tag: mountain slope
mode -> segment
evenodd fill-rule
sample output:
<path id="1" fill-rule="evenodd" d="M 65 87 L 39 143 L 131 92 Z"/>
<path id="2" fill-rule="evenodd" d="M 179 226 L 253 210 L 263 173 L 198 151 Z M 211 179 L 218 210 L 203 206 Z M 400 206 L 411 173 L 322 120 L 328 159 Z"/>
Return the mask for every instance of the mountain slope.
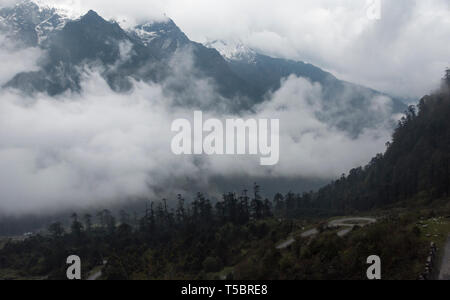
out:
<path id="1" fill-rule="evenodd" d="M 31 1 L 23 1 L 19 4 L 11 7 L 0 9 L 0 30 L 7 32 L 10 38 L 21 42 L 26 46 L 36 46 L 39 42 L 40 38 L 45 32 L 44 28 L 45 23 L 49 24 L 53 22 L 55 26 L 62 23 L 64 18 L 57 14 L 56 10 L 48 8 L 42 8 Z"/>
<path id="2" fill-rule="evenodd" d="M 377 155 L 366 167 L 351 170 L 348 175 L 323 188 L 316 193 L 306 194 L 292 201 L 293 209 L 299 212 L 313 208 L 338 211 L 347 213 L 356 210 L 367 210 L 388 205 L 402 203 L 406 205 L 424 205 L 436 200 L 441 200 L 445 203 L 449 203 L 450 191 L 450 117 L 450 71 L 447 72 L 442 89 L 438 92 L 423 98 L 418 106 L 418 113 L 415 107 L 410 107 L 407 115 L 401 120 L 385 153 Z"/>
<path id="3" fill-rule="evenodd" d="M 96 64 L 104 67 L 103 74 L 110 84 L 112 88 L 119 91 L 128 89 L 132 86 L 127 77 L 134 77 L 136 69 L 140 64 L 150 60 L 157 61 L 146 49 L 145 46 L 131 39 L 123 29 L 116 23 L 108 22 L 93 11 L 89 12 L 78 20 L 70 21 L 61 29 L 50 35 L 43 46 L 48 52 L 48 58 L 39 72 L 18 74 L 8 85 L 27 91 L 45 91 L 52 95 L 61 93 L 68 89 L 75 90 L 80 90 L 80 69 L 85 64 Z"/>
<path id="4" fill-rule="evenodd" d="M 294 75 L 308 79 L 312 82 L 321 84 L 325 103 L 324 111 L 333 113 L 326 113 L 322 116 L 322 120 L 340 128 L 358 134 L 363 128 L 370 128 L 380 123 L 385 116 L 367 110 L 374 104 L 373 100 L 379 97 L 390 97 L 383 93 L 361 86 L 340 80 L 331 74 L 313 65 L 303 62 L 270 57 L 259 53 L 239 43 L 235 44 L 219 41 L 215 41 L 207 44 L 208 47 L 215 47 L 226 58 L 231 69 L 243 79 L 252 82 L 258 90 L 258 96 L 262 97 L 272 91 L 278 90 L 281 86 L 282 79 Z M 401 100 L 392 97 L 392 113 L 403 113 L 407 107 Z"/>
<path id="5" fill-rule="evenodd" d="M 226 60 L 214 49 L 206 47 L 202 44 L 191 41 L 171 19 L 165 21 L 145 23 L 137 26 L 133 29 L 129 31 L 129 34 L 144 44 L 150 52 L 156 56 L 159 60 L 168 61 L 176 54 L 180 52 L 187 52 L 193 57 L 187 57 L 184 59 L 192 59 L 194 70 L 189 70 L 196 72 L 196 76 L 201 77 L 212 78 L 216 85 L 218 92 L 223 96 L 227 98 L 241 97 L 246 98 L 237 109 L 249 109 L 252 105 L 258 96 L 258 92 L 251 78 L 243 79 L 231 69 Z M 253 101 L 248 100 L 253 98 Z"/>
<path id="6" fill-rule="evenodd" d="M 78 20 L 68 20 L 58 15 L 55 10 L 42 8 L 29 1 L 24 1 L 13 7 L 0 9 L 1 24 L 5 24 L 0 29 L 14 39 L 22 39 L 26 47 L 40 47 L 48 51 L 48 59 L 44 61 L 40 71 L 17 74 L 7 85 L 30 93 L 37 92 L 47 92 L 51 95 L 59 94 L 67 90 L 80 91 L 80 70 L 86 65 L 97 66 L 104 70 L 103 74 L 112 88 L 117 91 L 125 91 L 131 88 L 130 78 L 152 82 L 163 82 L 172 72 L 171 60 L 176 53 L 183 52 L 192 57 L 194 69 L 188 71 L 198 78 L 211 78 L 220 94 L 227 98 L 241 98 L 245 100 L 235 104 L 243 107 L 234 107 L 232 102 L 228 103 L 232 110 L 249 109 L 253 103 L 244 99 L 255 98 L 256 93 L 251 84 L 238 76 L 230 69 L 227 63 L 217 51 L 190 41 L 171 19 L 161 22 L 144 23 L 129 31 L 123 30 L 117 23 L 106 21 L 92 10 Z M 178 95 L 183 95 L 183 89 L 188 87 L 182 87 Z"/>
<path id="7" fill-rule="evenodd" d="M 162 83 L 178 104 L 187 106 L 203 104 L 205 95 L 200 91 L 191 92 L 197 79 L 208 81 L 216 91 L 206 108 L 216 108 L 218 102 L 230 111 L 236 112 L 253 109 L 254 105 L 270 99 L 270 94 L 280 88 L 283 80 L 292 74 L 322 85 L 324 106 L 323 110 L 317 117 L 331 126 L 345 130 L 355 137 L 366 128 L 373 128 L 385 123 L 395 114 L 403 112 L 407 107 L 394 98 L 390 107 L 384 103 L 390 103 L 385 94 L 364 87 L 341 81 L 332 75 L 310 64 L 288 60 L 275 58 L 260 54 L 242 45 L 237 50 L 230 47 L 224 53 L 224 46 L 213 43 L 205 45 L 191 41 L 171 19 L 158 22 L 146 22 L 126 31 L 121 28 L 119 24 L 105 20 L 92 10 L 78 20 L 69 20 L 54 9 L 40 7 L 26 0 L 13 7 L 0 10 L 0 29 L 12 37 L 20 38 L 26 46 L 41 47 L 48 53 L 47 59 L 43 60 L 40 71 L 17 74 L 6 86 L 17 88 L 27 93 L 46 92 L 53 96 L 68 90 L 79 91 L 83 70 L 86 66 L 98 69 L 114 91 L 120 92 L 127 91 L 133 87 L 130 79 Z M 179 68 L 191 60 L 192 68 Z M 381 100 L 383 108 L 377 109 Z"/>

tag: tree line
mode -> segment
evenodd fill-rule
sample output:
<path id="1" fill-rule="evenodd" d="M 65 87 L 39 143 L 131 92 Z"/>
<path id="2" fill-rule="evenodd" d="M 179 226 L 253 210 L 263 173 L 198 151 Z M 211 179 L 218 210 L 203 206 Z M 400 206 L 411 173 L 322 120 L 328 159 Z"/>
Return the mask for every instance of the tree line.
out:
<path id="1" fill-rule="evenodd" d="M 401 119 L 392 137 L 392 141 L 386 144 L 387 148 L 386 153 L 375 156 L 367 166 L 353 169 L 347 174 L 343 174 L 341 178 L 324 187 L 317 192 L 305 194 L 296 198 L 292 205 L 298 210 L 314 208 L 323 208 L 333 211 L 348 212 L 362 210 L 368 210 L 398 203 L 425 205 L 439 199 L 448 200 L 450 189 L 450 70 L 446 69 L 440 90 L 428 96 L 423 97 L 417 106 L 410 106 Z"/>

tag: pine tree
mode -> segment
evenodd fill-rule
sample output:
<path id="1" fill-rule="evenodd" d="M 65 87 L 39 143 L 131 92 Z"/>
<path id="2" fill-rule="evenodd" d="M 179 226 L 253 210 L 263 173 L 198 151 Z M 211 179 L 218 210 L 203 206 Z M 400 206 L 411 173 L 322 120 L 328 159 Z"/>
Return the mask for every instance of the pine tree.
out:
<path id="1" fill-rule="evenodd" d="M 74 236 L 78 238 L 80 238 L 82 233 L 83 227 L 83 226 L 78 220 L 78 215 L 75 213 L 73 213 L 71 217 L 73 220 L 71 227 L 71 231 Z"/>
<path id="2" fill-rule="evenodd" d="M 184 198 L 180 195 L 177 196 L 178 202 L 178 204 L 176 212 L 176 216 L 177 222 L 182 223 L 185 221 L 185 202 Z"/>
<path id="3" fill-rule="evenodd" d="M 260 188 L 255 182 L 254 187 L 254 200 L 253 198 L 251 204 L 253 219 L 261 219 L 263 216 L 263 212 L 264 204 L 260 195 Z"/>
<path id="4" fill-rule="evenodd" d="M 130 216 L 129 215 L 125 210 L 121 210 L 119 214 L 120 214 L 120 223 L 123 224 L 129 224 L 130 220 Z"/>
<path id="5" fill-rule="evenodd" d="M 89 214 L 85 214 L 84 217 L 85 227 L 87 232 L 91 232 L 92 228 L 92 216 Z"/>
<path id="6" fill-rule="evenodd" d="M 103 210 L 98 212 L 97 213 L 96 215 L 97 217 L 101 228 L 103 229 L 107 226 L 106 225 L 104 214 L 104 211 Z"/>
<path id="7" fill-rule="evenodd" d="M 444 81 L 447 86 L 450 87 L 450 68 L 447 68 L 445 72 Z"/>
<path id="8" fill-rule="evenodd" d="M 60 222 L 56 222 L 56 223 L 51 224 L 48 229 L 48 230 L 52 236 L 52 237 L 56 239 L 62 237 L 64 234 L 64 229 L 61 223 Z"/>

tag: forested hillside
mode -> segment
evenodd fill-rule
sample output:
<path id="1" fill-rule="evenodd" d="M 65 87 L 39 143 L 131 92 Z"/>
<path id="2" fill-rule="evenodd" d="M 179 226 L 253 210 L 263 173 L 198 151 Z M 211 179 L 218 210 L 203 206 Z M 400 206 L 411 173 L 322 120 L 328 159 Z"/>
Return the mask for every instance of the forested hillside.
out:
<path id="1" fill-rule="evenodd" d="M 392 142 L 387 143 L 386 153 L 377 155 L 367 166 L 354 169 L 338 180 L 314 193 L 307 194 L 300 196 L 288 195 L 286 200 L 287 210 L 293 214 L 302 214 L 311 209 L 319 209 L 335 211 L 343 213 L 357 210 L 364 211 L 406 201 L 408 205 L 428 204 L 435 200 L 449 198 L 450 181 L 450 70 L 447 70 L 440 90 L 433 94 L 422 98 L 417 106 L 410 106 L 406 114 L 401 120 L 393 135 Z"/>
<path id="2" fill-rule="evenodd" d="M 426 256 L 428 243 L 422 237 L 421 231 L 415 226 L 416 214 L 392 214 L 365 229 L 357 227 L 347 236 L 339 236 L 336 228 L 327 228 L 321 219 L 293 219 L 273 218 L 270 201 L 261 199 L 256 185 L 254 195 L 248 196 L 245 192 L 240 196 L 233 194 L 225 195 L 223 201 L 214 205 L 200 193 L 192 204 L 186 204 L 180 195 L 177 210 L 170 210 L 165 201 L 149 205 L 144 217 L 138 220 L 123 211 L 117 220 L 108 209 L 92 215 L 88 214 L 80 216 L 73 214 L 71 228 L 65 228 L 59 222 L 49 226 L 47 233 L 30 237 L 21 241 L 6 241 L 0 248 L 0 279 L 66 279 L 66 258 L 75 253 L 82 259 L 83 280 L 97 273 L 105 280 L 180 279 L 236 279 L 240 280 L 279 279 L 365 279 L 366 258 L 374 253 L 380 253 L 383 257 L 384 279 L 417 279 Z M 308 236 L 301 233 L 312 226 L 320 226 L 316 234 Z M 288 237 L 296 237 L 286 246 L 281 246 Z"/>

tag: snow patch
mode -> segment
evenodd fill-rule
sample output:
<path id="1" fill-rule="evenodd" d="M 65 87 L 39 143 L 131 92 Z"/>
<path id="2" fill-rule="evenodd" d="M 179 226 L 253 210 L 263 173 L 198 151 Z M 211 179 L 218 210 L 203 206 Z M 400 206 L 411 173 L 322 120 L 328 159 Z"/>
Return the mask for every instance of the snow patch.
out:
<path id="1" fill-rule="evenodd" d="M 137 35 L 144 44 L 146 46 L 148 46 L 155 38 L 159 36 L 157 32 L 149 32 L 141 28 L 138 28 L 134 29 L 135 34 Z"/>
<path id="2" fill-rule="evenodd" d="M 47 40 L 49 35 L 55 31 L 63 30 L 64 26 L 71 20 L 68 18 L 60 15 L 56 13 L 54 15 L 36 26 L 35 29 L 36 32 L 38 37 L 38 44 L 40 45 Z"/>
<path id="3" fill-rule="evenodd" d="M 256 63 L 256 52 L 252 49 L 245 45 L 241 42 L 234 42 L 219 40 L 214 40 L 206 43 L 205 46 L 209 48 L 213 48 L 217 50 L 225 59 L 230 60 L 237 60 L 241 61 L 243 60 L 247 61 L 251 63 Z"/>

